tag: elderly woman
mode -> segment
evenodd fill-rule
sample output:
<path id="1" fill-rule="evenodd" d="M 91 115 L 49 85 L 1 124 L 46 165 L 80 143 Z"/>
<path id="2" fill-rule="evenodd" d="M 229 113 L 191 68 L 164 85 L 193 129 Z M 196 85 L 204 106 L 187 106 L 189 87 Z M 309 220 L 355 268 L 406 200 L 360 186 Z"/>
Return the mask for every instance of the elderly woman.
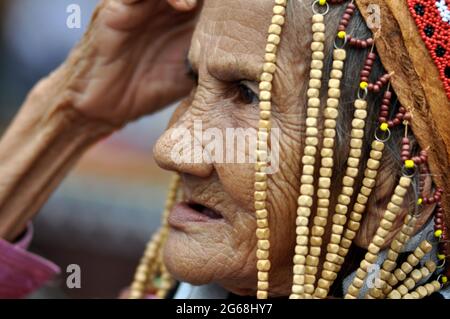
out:
<path id="1" fill-rule="evenodd" d="M 349 298 L 423 298 L 446 289 L 447 229 L 449 176 L 448 171 L 449 132 L 440 116 L 448 119 L 448 54 L 440 44 L 448 42 L 448 20 L 436 20 L 442 10 L 423 1 L 361 1 L 205 0 L 198 16 L 191 1 L 168 1 L 178 12 L 163 1 L 138 0 L 103 1 L 97 10 L 88 33 L 62 66 L 34 88 L 0 145 L 2 187 L 0 191 L 0 236 L 10 242 L 18 239 L 29 221 L 81 154 L 92 144 L 132 120 L 184 96 L 169 125 L 170 129 L 160 138 L 153 152 L 160 167 L 176 172 L 160 231 L 152 237 L 130 288 L 130 297 L 167 296 L 178 280 L 177 297 L 225 297 L 230 293 L 244 296 L 306 298 L 344 297 Z M 256 162 L 219 161 L 206 140 L 193 139 L 201 148 L 202 159 L 173 156 L 181 138 L 176 129 L 192 132 L 200 121 L 202 131 L 213 129 L 226 139 L 226 129 L 253 129 L 257 150 L 246 146 L 243 153 Z M 27 273 L 40 285 L 53 271 L 40 260 L 41 273 Z M 17 250 L 0 259 L 0 266 L 7 266 Z M 188 71 L 183 70 L 184 56 L 195 25 L 187 57 Z M 9 244 L 1 241 L 0 248 L 7 250 Z M 280 139 L 272 139 L 276 130 Z"/>

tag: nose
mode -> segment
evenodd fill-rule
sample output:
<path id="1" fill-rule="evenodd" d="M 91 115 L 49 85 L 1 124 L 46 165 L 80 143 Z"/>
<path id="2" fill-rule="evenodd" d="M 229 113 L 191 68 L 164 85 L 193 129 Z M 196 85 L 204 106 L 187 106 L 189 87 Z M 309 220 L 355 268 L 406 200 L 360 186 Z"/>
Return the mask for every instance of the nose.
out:
<path id="1" fill-rule="evenodd" d="M 208 159 L 208 154 L 205 150 L 202 144 L 202 140 L 198 138 L 198 133 L 203 133 L 196 128 L 194 133 L 193 119 L 187 119 L 184 115 L 180 120 L 175 123 L 167 130 L 163 134 L 158 140 L 154 147 L 153 153 L 156 163 L 162 168 L 168 170 L 177 172 L 181 174 L 188 174 L 200 177 L 207 177 L 211 175 L 214 168 L 212 163 Z"/>

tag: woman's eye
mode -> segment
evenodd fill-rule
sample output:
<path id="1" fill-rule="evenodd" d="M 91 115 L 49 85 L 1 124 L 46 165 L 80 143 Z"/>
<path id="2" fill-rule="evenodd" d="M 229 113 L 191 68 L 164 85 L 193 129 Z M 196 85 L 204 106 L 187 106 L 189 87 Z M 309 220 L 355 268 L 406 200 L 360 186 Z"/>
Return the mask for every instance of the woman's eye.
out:
<path id="1" fill-rule="evenodd" d="M 253 104 L 258 102 L 258 96 L 245 82 L 247 81 L 243 81 L 238 84 L 239 95 L 242 102 L 246 104 Z"/>

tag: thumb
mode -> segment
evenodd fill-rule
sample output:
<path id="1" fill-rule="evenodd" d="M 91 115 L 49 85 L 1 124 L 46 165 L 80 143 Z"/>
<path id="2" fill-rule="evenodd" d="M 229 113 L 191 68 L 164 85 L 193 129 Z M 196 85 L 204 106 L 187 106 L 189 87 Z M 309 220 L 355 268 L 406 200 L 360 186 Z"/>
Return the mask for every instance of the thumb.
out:
<path id="1" fill-rule="evenodd" d="M 179 11 L 189 11 L 195 8 L 197 4 L 197 0 L 167 0 L 168 3 L 175 9 Z"/>

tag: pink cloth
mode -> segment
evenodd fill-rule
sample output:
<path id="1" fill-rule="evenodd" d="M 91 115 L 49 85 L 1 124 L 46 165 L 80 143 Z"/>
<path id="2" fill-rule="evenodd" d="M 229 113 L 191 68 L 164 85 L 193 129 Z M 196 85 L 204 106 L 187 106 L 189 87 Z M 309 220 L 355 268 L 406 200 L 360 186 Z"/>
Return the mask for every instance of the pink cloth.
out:
<path id="1" fill-rule="evenodd" d="M 0 298 L 22 298 L 41 287 L 60 271 L 58 266 L 51 262 L 26 250 L 30 243 L 33 236 L 33 230 L 31 225 L 29 225 L 25 234 L 17 243 L 10 243 L 0 238 Z"/>

